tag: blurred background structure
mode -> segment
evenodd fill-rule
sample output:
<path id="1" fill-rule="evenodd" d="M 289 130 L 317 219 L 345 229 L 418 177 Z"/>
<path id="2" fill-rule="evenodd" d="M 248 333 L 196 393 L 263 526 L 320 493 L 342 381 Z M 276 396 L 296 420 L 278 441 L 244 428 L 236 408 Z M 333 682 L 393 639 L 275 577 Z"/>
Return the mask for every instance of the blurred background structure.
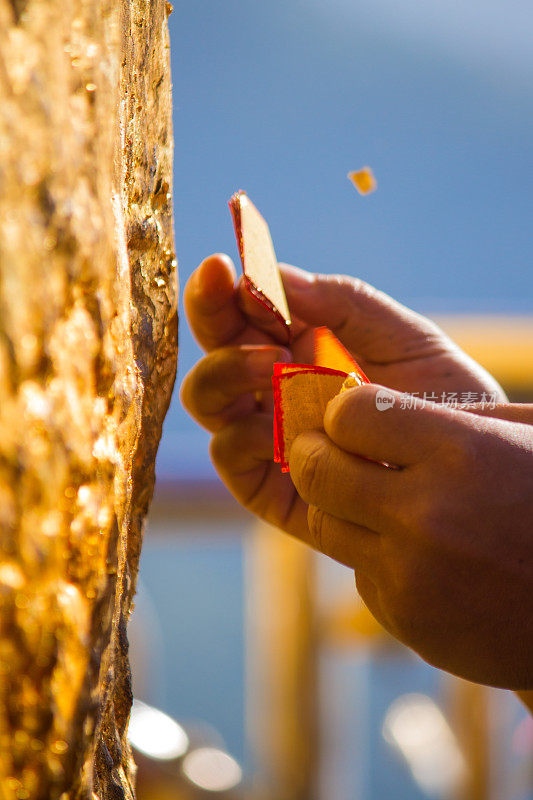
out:
<path id="1" fill-rule="evenodd" d="M 176 233 L 181 286 L 203 257 L 216 250 L 237 256 L 226 200 L 236 188 L 246 189 L 269 222 L 279 258 L 316 271 L 355 274 L 441 322 L 451 335 L 500 379 L 514 400 L 533 400 L 533 284 L 531 226 L 533 88 L 532 7 L 527 0 L 418 3 L 414 0 L 271 0 L 267 3 L 176 2 L 171 19 L 176 141 L 175 177 Z M 142 557 L 140 590 L 131 634 L 137 698 L 177 719 L 155 717 L 147 706 L 137 706 L 134 742 L 140 766 L 139 800 L 204 797 L 291 800 L 423 800 L 527 800 L 533 798 L 533 723 L 512 694 L 468 685 L 430 668 L 384 634 L 356 600 L 352 574 L 258 524 L 236 506 L 216 480 L 208 455 L 208 437 L 183 414 L 177 394 L 166 422 L 158 463 L 158 488 Z M 371 164 L 380 186 L 375 194 L 362 199 L 346 178 L 347 171 Z M 183 376 L 200 354 L 181 318 L 179 373 Z"/>

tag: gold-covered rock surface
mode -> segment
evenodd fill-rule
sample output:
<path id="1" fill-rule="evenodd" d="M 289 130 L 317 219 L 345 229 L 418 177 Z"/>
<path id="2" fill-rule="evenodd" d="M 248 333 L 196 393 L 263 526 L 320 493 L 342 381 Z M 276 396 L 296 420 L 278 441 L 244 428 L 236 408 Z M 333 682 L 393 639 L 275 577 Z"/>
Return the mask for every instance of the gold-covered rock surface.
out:
<path id="1" fill-rule="evenodd" d="M 0 795 L 3 800 L 54 800 L 132 798 L 133 768 L 125 734 L 131 701 L 126 629 L 136 579 L 144 519 L 153 492 L 155 456 L 174 381 L 177 355 L 176 276 L 171 203 L 172 167 L 171 92 L 165 0 L 0 0 L 0 509 Z"/>

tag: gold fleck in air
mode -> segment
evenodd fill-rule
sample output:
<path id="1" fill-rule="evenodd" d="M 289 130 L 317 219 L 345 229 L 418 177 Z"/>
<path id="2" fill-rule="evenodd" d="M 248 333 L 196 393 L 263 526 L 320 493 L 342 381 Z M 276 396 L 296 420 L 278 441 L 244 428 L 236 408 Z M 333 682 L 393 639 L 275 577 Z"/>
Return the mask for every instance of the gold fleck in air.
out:
<path id="1" fill-rule="evenodd" d="M 349 172 L 347 177 L 351 180 L 360 195 L 366 195 L 373 192 L 377 189 L 377 182 L 371 168 L 365 165 L 361 170 Z"/>

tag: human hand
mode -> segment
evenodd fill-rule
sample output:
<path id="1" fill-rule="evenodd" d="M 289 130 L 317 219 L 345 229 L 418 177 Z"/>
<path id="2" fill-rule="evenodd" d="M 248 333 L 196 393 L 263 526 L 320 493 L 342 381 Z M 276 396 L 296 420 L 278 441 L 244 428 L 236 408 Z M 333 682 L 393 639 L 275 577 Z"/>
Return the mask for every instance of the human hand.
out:
<path id="1" fill-rule="evenodd" d="M 514 689 L 533 689 L 533 405 L 503 405 L 492 410 L 477 408 L 470 413 L 431 403 L 402 409 L 402 397 L 393 391 L 394 405 L 384 412 L 376 408 L 376 394 L 381 388 L 370 385 L 342 393 L 330 402 L 324 418 L 325 432 L 307 432 L 296 439 L 290 453 L 291 477 L 303 501 L 309 505 L 308 528 L 302 537 L 318 549 L 355 569 L 357 588 L 372 613 L 390 633 L 434 665 L 473 681 Z M 400 468 L 388 469 L 377 462 L 387 462 Z"/>
<path id="2" fill-rule="evenodd" d="M 293 317 L 291 349 L 282 348 L 278 338 L 279 324 L 254 301 L 236 278 L 235 269 L 227 256 L 216 255 L 207 258 L 193 274 L 187 284 L 184 295 L 185 307 L 193 333 L 208 355 L 199 362 L 184 380 L 181 393 L 184 406 L 196 420 L 214 434 L 211 446 L 212 459 L 222 479 L 237 499 L 252 512 L 289 533 L 307 538 L 307 506 L 298 495 L 291 480 L 273 463 L 271 374 L 274 361 L 289 360 L 312 364 L 314 327 L 326 324 L 355 356 L 370 379 L 411 393 L 463 391 L 493 393 L 504 401 L 505 397 L 495 381 L 456 346 L 431 322 L 360 281 L 349 277 L 316 275 L 281 264 L 285 289 Z M 262 404 L 257 404 L 257 391 L 262 395 Z"/>

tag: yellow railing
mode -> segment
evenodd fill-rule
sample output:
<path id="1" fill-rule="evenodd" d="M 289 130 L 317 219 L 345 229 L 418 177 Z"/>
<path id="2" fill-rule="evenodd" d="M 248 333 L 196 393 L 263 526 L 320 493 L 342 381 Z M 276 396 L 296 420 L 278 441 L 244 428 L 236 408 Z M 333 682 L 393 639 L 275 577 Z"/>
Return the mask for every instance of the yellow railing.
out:
<path id="1" fill-rule="evenodd" d="M 475 315 L 442 315 L 434 320 L 471 356 L 489 371 L 510 393 L 525 396 L 530 393 L 533 400 L 533 316 Z"/>

